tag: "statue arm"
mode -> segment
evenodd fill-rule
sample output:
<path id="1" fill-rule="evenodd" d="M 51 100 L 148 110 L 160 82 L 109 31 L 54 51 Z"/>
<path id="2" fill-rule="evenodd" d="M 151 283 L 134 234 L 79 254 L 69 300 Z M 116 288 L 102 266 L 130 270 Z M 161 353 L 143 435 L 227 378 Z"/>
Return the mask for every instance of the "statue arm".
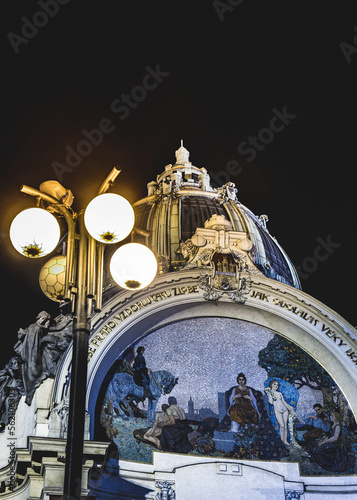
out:
<path id="1" fill-rule="evenodd" d="M 19 334 L 17 335 L 18 341 L 22 341 L 24 338 L 26 334 L 26 331 L 21 328 L 20 328 L 17 333 Z"/>
<path id="2" fill-rule="evenodd" d="M 61 316 L 57 323 L 49 328 L 49 332 L 56 331 L 60 331 L 64 329 L 69 325 L 72 320 L 72 317 L 70 316 Z"/>

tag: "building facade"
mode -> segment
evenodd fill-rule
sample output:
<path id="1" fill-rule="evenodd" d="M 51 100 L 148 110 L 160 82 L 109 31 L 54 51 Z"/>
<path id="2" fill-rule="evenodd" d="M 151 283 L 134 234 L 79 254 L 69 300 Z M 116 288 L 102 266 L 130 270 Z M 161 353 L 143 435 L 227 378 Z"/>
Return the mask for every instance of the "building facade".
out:
<path id="1" fill-rule="evenodd" d="M 267 228 L 267 215 L 257 216 L 240 203 L 234 183 L 213 190 L 206 169 L 193 166 L 182 144 L 176 153 L 176 161 L 148 185 L 148 196 L 134 205 L 136 216 L 134 240 L 151 247 L 160 264 L 157 276 L 147 289 L 135 292 L 120 290 L 106 273 L 103 309 L 93 317 L 88 356 L 88 371 L 82 496 L 94 498 L 203 499 L 319 499 L 357 498 L 355 454 L 357 450 L 356 416 L 357 406 L 357 331 L 334 311 L 302 291 L 297 273 L 288 256 Z M 56 371 L 39 385 L 30 402 L 23 393 L 11 407 L 10 376 L 3 382 L 3 427 L 0 436 L 0 466 L 1 498 L 24 499 L 56 499 L 62 496 L 65 446 L 71 366 L 70 315 L 64 310 L 57 319 Z M 138 347 L 144 347 L 144 356 L 150 383 L 146 393 L 138 380 Z"/>

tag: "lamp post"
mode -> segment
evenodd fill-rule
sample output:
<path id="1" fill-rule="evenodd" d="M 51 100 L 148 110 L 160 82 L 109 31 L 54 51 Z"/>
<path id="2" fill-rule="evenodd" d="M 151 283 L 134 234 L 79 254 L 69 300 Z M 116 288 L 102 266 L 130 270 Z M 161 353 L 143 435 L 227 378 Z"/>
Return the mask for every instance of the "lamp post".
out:
<path id="1" fill-rule="evenodd" d="M 27 257 L 34 258 L 46 255 L 54 249 L 58 243 L 60 232 L 54 213 L 65 218 L 68 229 L 64 290 L 61 299 L 72 302 L 73 332 L 72 363 L 64 487 L 64 499 L 69 500 L 81 499 L 81 489 L 87 373 L 88 340 L 90 332 L 92 311 L 100 312 L 102 304 L 104 245 L 115 243 L 122 240 L 132 231 L 134 224 L 134 212 L 128 201 L 116 194 L 106 193 L 121 171 L 115 167 L 100 187 L 96 196 L 89 204 L 86 209 L 76 213 L 70 208 L 73 198 L 72 193 L 55 181 L 49 181 L 41 184 L 39 191 L 28 186 L 21 186 L 21 191 L 37 198 L 39 206 L 44 204 L 44 208 L 27 209 L 19 214 L 14 220 L 10 228 L 10 237 L 13 244 L 18 251 Z M 120 286 L 132 290 L 138 290 L 148 285 L 155 276 L 157 269 L 156 259 L 147 247 L 132 242 L 118 249 L 114 254 L 110 267 L 113 278 Z M 138 275 L 137 270 L 144 259 L 144 276 Z M 53 242 L 49 241 L 49 226 L 53 228 Z M 121 257 L 124 247 L 129 247 L 129 255 Z M 136 255 L 139 246 L 144 256 Z M 129 257 L 137 259 L 129 265 Z M 38 216 L 42 219 L 39 223 L 34 218 Z"/>

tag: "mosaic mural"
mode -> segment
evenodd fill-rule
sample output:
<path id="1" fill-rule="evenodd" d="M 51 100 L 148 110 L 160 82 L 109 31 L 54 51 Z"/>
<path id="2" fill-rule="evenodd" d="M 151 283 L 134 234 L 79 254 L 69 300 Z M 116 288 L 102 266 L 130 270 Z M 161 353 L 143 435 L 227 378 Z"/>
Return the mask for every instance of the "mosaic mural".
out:
<path id="1" fill-rule="evenodd" d="M 148 335 L 122 353 L 118 353 L 118 358 L 106 383 L 105 396 L 101 404 L 100 424 L 105 430 L 106 434 L 116 445 L 122 459 L 151 463 L 153 450 L 218 457 L 299 462 L 303 475 L 323 475 L 354 474 L 357 445 L 356 422 L 346 400 L 331 376 L 307 353 L 284 337 L 257 325 L 238 320 L 222 318 L 198 318 L 183 321 L 163 327 Z"/>

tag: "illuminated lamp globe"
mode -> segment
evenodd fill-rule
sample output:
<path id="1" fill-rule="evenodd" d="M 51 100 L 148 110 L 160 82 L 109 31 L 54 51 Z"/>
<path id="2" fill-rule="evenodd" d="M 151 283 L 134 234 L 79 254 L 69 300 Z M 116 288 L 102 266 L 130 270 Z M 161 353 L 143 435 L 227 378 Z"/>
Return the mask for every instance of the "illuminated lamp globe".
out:
<path id="1" fill-rule="evenodd" d="M 90 235 L 99 242 L 111 244 L 121 242 L 132 230 L 135 218 L 133 209 L 128 201 L 120 195 L 112 193 L 104 193 L 94 198 L 88 205 L 85 211 L 84 217 L 85 225 Z"/>
<path id="2" fill-rule="evenodd" d="M 39 282 L 42 292 L 50 299 L 59 303 L 63 298 L 65 286 L 66 256 L 61 255 L 60 256 L 56 256 L 50 259 L 42 268 L 39 275 Z"/>
<path id="3" fill-rule="evenodd" d="M 120 247 L 112 256 L 110 264 L 110 272 L 115 282 L 121 287 L 130 290 L 139 290 L 144 288 L 149 285 L 154 278 L 157 272 L 157 263 L 154 253 L 147 247 L 138 243 L 129 243 Z"/>
<path id="4" fill-rule="evenodd" d="M 46 210 L 39 208 L 30 208 L 22 211 L 14 218 L 10 227 L 10 238 L 13 245 L 18 252 L 27 257 L 32 258 L 38 258 L 47 255 L 54 250 L 58 243 L 60 236 L 60 227 L 55 217 Z"/>

